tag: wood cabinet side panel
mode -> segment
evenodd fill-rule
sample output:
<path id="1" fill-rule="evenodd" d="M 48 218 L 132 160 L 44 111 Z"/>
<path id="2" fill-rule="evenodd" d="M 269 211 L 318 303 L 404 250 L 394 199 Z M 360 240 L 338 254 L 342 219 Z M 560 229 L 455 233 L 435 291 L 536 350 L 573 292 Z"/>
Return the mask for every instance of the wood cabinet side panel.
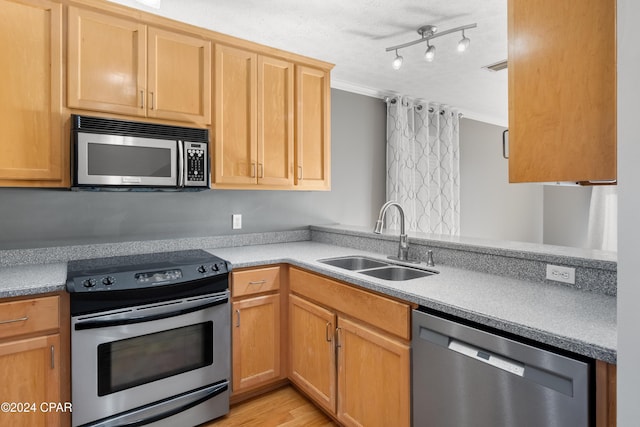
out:
<path id="1" fill-rule="evenodd" d="M 349 316 L 363 321 L 382 330 L 409 341 L 411 334 L 410 327 L 411 309 L 409 305 L 363 290 L 296 268 L 290 268 L 290 287 L 291 291 L 299 294 Z"/>
<path id="2" fill-rule="evenodd" d="M 552 0 L 508 0 L 509 66 L 509 170 L 510 182 L 534 182 L 616 180 L 616 71 L 615 0 L 592 0 L 576 3 L 559 3 Z"/>

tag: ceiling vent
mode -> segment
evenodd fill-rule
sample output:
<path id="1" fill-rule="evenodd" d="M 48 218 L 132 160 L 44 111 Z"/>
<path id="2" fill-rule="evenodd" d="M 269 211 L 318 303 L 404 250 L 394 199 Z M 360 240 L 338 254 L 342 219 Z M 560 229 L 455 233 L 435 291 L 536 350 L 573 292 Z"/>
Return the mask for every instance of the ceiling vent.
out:
<path id="1" fill-rule="evenodd" d="M 499 71 L 505 69 L 507 69 L 507 60 L 503 60 L 489 65 L 484 66 L 481 68 L 494 72 Z"/>

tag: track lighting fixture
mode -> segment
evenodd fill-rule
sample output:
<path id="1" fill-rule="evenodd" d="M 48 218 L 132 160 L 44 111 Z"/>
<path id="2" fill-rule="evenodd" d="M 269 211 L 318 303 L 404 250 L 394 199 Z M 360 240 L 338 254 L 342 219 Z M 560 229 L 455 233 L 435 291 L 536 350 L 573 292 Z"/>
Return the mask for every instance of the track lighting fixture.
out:
<path id="1" fill-rule="evenodd" d="M 429 41 L 434 38 L 460 31 L 462 34 L 462 38 L 458 43 L 457 49 L 459 52 L 463 52 L 467 50 L 470 44 L 470 39 L 465 34 L 465 30 L 478 27 L 476 23 L 466 25 L 443 31 L 436 34 L 438 30 L 436 26 L 432 25 L 425 25 L 417 29 L 417 31 L 421 38 L 410 42 L 399 45 L 386 48 L 387 52 L 392 51 L 396 51 L 396 56 L 394 59 L 392 64 L 393 68 L 397 70 L 401 68 L 403 61 L 403 57 L 399 55 L 398 50 L 407 47 L 420 43 L 426 42 L 427 46 L 424 57 L 427 62 L 431 62 L 434 60 L 436 50 L 435 46 L 431 45 Z"/>

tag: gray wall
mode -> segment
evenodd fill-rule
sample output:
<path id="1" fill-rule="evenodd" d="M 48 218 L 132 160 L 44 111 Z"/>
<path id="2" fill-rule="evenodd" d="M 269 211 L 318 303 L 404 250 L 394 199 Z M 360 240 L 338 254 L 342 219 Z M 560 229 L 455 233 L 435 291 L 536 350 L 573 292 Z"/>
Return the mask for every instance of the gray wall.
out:
<path id="1" fill-rule="evenodd" d="M 506 128 L 463 118 L 460 122 L 461 213 L 461 232 L 463 236 L 538 243 L 575 247 L 587 247 L 587 236 L 589 211 L 591 187 L 564 186 L 535 184 L 508 184 L 508 161 L 502 158 L 502 132 Z"/>
<path id="2" fill-rule="evenodd" d="M 588 247 L 587 234 L 590 202 L 591 198 L 591 187 L 570 187 L 545 185 L 544 190 L 544 225 L 543 242 L 547 244 L 576 247 Z"/>
<path id="3" fill-rule="evenodd" d="M 382 100 L 332 89 L 332 192 L 250 191 L 217 190 L 195 193 L 101 193 L 30 189 L 0 189 L 0 249 L 26 248 L 97 242 L 109 242 L 203 236 L 295 229 L 313 224 L 338 223 L 367 226 L 373 224 L 379 208 L 384 202 L 386 109 Z M 243 215 L 243 230 L 231 230 L 231 216 L 235 212 Z"/>
<path id="4" fill-rule="evenodd" d="M 502 157 L 502 133 L 505 128 L 473 120 L 461 118 L 460 123 L 460 158 L 461 236 L 542 243 L 543 233 L 543 186 L 534 184 L 508 184 L 508 161 Z"/>

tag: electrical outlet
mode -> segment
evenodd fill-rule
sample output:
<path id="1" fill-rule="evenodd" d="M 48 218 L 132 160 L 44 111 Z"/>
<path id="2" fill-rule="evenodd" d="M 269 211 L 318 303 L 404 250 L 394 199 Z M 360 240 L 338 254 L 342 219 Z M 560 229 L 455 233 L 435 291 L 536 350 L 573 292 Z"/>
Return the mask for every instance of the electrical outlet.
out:
<path id="1" fill-rule="evenodd" d="M 240 214 L 233 214 L 232 217 L 232 229 L 242 229 L 242 215 Z"/>
<path id="2" fill-rule="evenodd" d="M 575 284 L 575 268 L 569 267 L 565 267 L 547 264 L 546 269 L 546 279 L 562 282 L 571 284 Z"/>

